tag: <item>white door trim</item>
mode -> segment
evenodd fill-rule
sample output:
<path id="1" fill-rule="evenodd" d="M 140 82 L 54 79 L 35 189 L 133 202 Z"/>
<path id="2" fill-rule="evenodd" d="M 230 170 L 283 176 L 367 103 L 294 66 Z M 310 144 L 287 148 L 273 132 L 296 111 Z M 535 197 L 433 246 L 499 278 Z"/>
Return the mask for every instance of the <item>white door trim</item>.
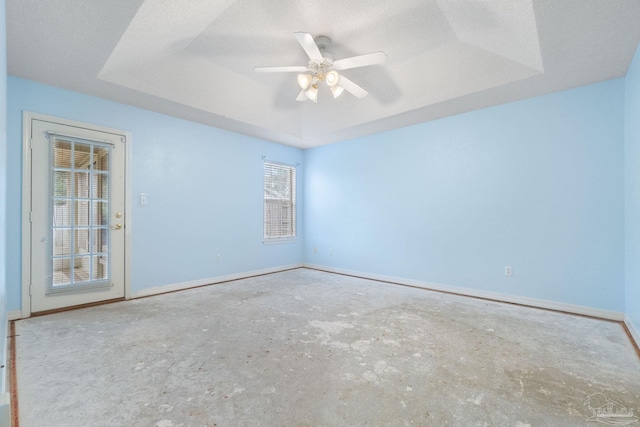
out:
<path id="1" fill-rule="evenodd" d="M 23 128 L 22 132 L 23 140 L 22 193 L 22 245 L 21 318 L 31 317 L 30 273 L 31 269 L 31 233 L 30 220 L 31 198 L 31 124 L 32 120 L 48 121 L 65 125 L 85 128 L 103 132 L 124 135 L 126 139 L 125 160 L 125 216 L 128 220 L 124 231 L 125 235 L 125 299 L 131 299 L 130 268 L 132 222 L 131 208 L 132 197 L 131 186 L 131 150 L 132 136 L 130 132 L 52 116 L 24 111 L 23 116 Z"/>

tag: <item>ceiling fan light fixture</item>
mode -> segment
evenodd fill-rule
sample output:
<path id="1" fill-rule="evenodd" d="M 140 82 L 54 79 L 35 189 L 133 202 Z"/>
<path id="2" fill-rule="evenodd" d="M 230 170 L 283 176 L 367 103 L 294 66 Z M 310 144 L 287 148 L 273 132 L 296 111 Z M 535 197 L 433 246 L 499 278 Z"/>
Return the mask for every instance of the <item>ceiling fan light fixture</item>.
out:
<path id="1" fill-rule="evenodd" d="M 340 76 L 335 70 L 331 70 L 333 71 L 328 72 L 325 77 L 325 80 L 328 86 L 333 87 L 339 82 Z"/>
<path id="2" fill-rule="evenodd" d="M 313 77 L 309 74 L 299 74 L 297 80 L 300 87 L 300 88 L 304 90 L 308 88 L 312 81 Z"/>
<path id="3" fill-rule="evenodd" d="M 297 101 L 303 101 L 307 99 L 317 102 L 319 82 L 324 81 L 332 92 L 333 98 L 337 98 L 345 91 L 360 99 L 365 97 L 368 92 L 345 76 L 339 73 L 345 70 L 380 64 L 386 61 L 386 55 L 381 51 L 334 60 L 332 55 L 325 50 L 332 40 L 325 36 L 313 37 L 310 33 L 296 32 L 294 36 L 309 58 L 307 65 L 266 67 L 257 67 L 253 69 L 257 72 L 265 73 L 278 72 L 297 73 L 297 82 L 301 90 L 296 98 Z"/>
<path id="4" fill-rule="evenodd" d="M 318 87 L 317 84 L 313 84 L 305 93 L 308 99 L 310 99 L 312 101 L 317 102 Z"/>
<path id="5" fill-rule="evenodd" d="M 332 91 L 333 97 L 334 99 L 338 97 L 343 93 L 344 89 L 344 88 L 340 86 L 335 85 L 330 87 L 331 93 Z"/>

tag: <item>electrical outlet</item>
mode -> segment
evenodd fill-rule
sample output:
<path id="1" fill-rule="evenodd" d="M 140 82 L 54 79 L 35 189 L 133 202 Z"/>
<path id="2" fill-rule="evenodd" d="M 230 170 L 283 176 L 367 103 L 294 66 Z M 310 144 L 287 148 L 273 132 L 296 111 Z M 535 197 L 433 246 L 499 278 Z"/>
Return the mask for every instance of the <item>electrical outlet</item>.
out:
<path id="1" fill-rule="evenodd" d="M 333 250 L 331 247 L 329 250 L 329 256 L 332 256 L 333 254 Z"/>
<path id="2" fill-rule="evenodd" d="M 315 246 L 313 249 L 313 254 L 317 254 L 317 249 Z"/>
<path id="3" fill-rule="evenodd" d="M 512 277 L 512 267 L 510 266 L 505 266 L 504 272 L 505 276 L 510 277 Z"/>
<path id="4" fill-rule="evenodd" d="M 218 254 L 216 258 L 216 262 L 219 263 L 221 262 L 221 255 Z"/>

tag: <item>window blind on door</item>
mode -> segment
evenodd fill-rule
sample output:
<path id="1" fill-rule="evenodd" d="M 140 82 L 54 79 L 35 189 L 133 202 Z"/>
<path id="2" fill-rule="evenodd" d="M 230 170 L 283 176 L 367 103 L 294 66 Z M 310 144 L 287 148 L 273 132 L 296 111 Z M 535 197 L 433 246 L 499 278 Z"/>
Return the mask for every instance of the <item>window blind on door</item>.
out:
<path id="1" fill-rule="evenodd" d="M 109 211 L 111 167 L 110 160 L 112 145 L 105 143 L 50 134 L 50 213 L 49 218 L 52 241 L 49 247 L 51 280 L 46 288 L 48 294 L 109 285 L 110 275 L 109 262 L 110 254 L 109 231 Z"/>
<path id="2" fill-rule="evenodd" d="M 264 240 L 287 239 L 292 239 L 296 237 L 296 171 L 295 167 L 278 163 L 270 162 L 264 162 Z"/>

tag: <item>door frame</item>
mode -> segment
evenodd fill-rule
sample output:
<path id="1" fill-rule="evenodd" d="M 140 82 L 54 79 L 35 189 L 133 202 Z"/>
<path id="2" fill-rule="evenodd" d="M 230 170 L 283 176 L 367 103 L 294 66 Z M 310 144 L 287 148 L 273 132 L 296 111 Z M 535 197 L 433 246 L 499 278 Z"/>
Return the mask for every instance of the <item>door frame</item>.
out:
<path id="1" fill-rule="evenodd" d="M 131 145 L 132 139 L 131 132 L 96 125 L 33 112 L 23 111 L 23 119 L 22 134 L 23 138 L 22 187 L 22 216 L 21 220 L 22 236 L 22 256 L 21 305 L 21 318 L 31 317 L 31 296 L 30 292 L 31 278 L 31 221 L 30 217 L 31 205 L 31 176 L 32 170 L 31 147 L 31 132 L 32 120 L 38 120 L 56 123 L 63 125 L 84 128 L 101 132 L 110 133 L 123 136 L 126 142 L 125 147 L 125 202 L 124 217 L 128 219 L 124 232 L 125 245 L 124 264 L 124 299 L 131 299 L 130 265 L 132 221 L 131 210 L 132 202 L 131 179 Z"/>

